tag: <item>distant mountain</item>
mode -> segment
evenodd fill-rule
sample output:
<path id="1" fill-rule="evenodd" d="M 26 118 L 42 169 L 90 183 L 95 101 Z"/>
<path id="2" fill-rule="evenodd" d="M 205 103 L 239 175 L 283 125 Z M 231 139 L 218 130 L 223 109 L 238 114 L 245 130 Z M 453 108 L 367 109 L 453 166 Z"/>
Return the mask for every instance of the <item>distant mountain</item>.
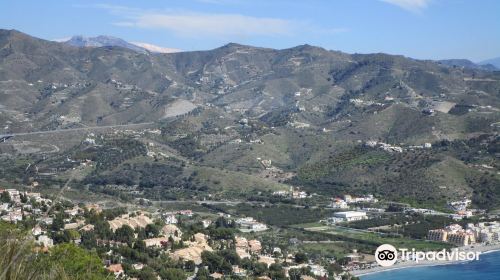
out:
<path id="1" fill-rule="evenodd" d="M 122 39 L 116 37 L 108 36 L 87 37 L 79 35 L 77 35 L 66 41 L 64 43 L 74 46 L 81 47 L 102 47 L 111 46 L 127 48 L 142 53 L 146 52 L 145 48 L 132 44 Z"/>
<path id="2" fill-rule="evenodd" d="M 78 35 L 72 37 L 68 40 L 56 40 L 58 41 L 72 46 L 83 47 L 104 47 L 108 46 L 121 47 L 133 50 L 137 52 L 144 53 L 148 52 L 159 53 L 170 53 L 179 52 L 182 50 L 171 48 L 167 48 L 147 43 L 139 42 L 128 42 L 120 38 L 115 37 L 111 36 L 106 36 L 102 35 L 94 37 L 87 37 Z"/>
<path id="3" fill-rule="evenodd" d="M 493 63 L 483 62 L 477 64 L 469 60 L 465 59 L 447 59 L 443 60 L 439 60 L 438 63 L 449 66 L 454 67 L 462 67 L 472 69 L 477 69 L 490 71 L 494 71 L 499 69 L 499 67 L 494 65 Z M 499 60 L 499 65 L 500 63 L 500 58 L 498 58 Z"/>
<path id="4" fill-rule="evenodd" d="M 485 65 L 489 64 L 494 66 L 499 69 L 500 69 L 500 57 L 495 57 L 497 58 L 494 58 L 482 61 L 477 64 L 483 65 Z"/>

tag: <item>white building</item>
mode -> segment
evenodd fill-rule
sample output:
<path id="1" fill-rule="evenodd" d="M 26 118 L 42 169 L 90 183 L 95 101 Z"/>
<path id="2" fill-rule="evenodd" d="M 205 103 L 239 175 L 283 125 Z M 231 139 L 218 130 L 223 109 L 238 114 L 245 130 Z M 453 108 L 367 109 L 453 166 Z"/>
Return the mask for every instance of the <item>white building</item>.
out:
<path id="1" fill-rule="evenodd" d="M 210 220 L 204 219 L 206 220 L 202 220 L 202 223 L 204 228 L 208 228 L 212 223 L 212 221 Z"/>
<path id="2" fill-rule="evenodd" d="M 464 198 L 464 199 L 460 201 L 456 201 L 450 202 L 447 204 L 451 207 L 450 208 L 456 211 L 463 211 L 467 210 L 467 209 L 471 203 L 471 200 L 466 198 Z"/>
<path id="3" fill-rule="evenodd" d="M 360 211 L 347 211 L 343 212 L 337 212 L 333 214 L 334 218 L 339 218 L 347 222 L 356 221 L 360 220 L 367 219 L 367 215 L 366 212 Z"/>
<path id="4" fill-rule="evenodd" d="M 330 205 L 332 208 L 337 209 L 347 209 L 349 207 L 346 201 L 339 198 L 335 199 L 334 199 Z"/>
<path id="5" fill-rule="evenodd" d="M 9 203 L 2 203 L 4 204 L 0 204 L 0 211 L 7 211 L 9 208 Z"/>
<path id="6" fill-rule="evenodd" d="M 321 277 L 328 276 L 328 272 L 323 266 L 319 265 L 309 265 L 310 269 L 311 269 L 311 273 L 315 275 L 316 276 Z"/>
<path id="7" fill-rule="evenodd" d="M 242 218 L 238 219 L 234 222 L 239 226 L 241 231 L 253 231 L 255 232 L 260 231 L 264 231 L 268 229 L 266 224 L 261 223 L 256 221 L 254 218 L 250 217 L 245 217 L 247 218 Z"/>
<path id="8" fill-rule="evenodd" d="M 171 214 L 173 215 L 169 215 L 165 216 L 165 223 L 168 224 L 177 224 L 178 222 L 178 220 L 175 215 Z"/>

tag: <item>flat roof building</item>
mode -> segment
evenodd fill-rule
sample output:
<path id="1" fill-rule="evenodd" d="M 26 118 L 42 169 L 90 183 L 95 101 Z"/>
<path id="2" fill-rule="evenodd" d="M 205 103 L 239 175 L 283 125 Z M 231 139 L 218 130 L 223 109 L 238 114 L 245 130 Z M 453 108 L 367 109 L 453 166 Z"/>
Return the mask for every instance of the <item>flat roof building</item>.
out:
<path id="1" fill-rule="evenodd" d="M 360 211 L 346 211 L 344 212 L 338 212 L 334 213 L 334 217 L 343 219 L 343 220 L 348 222 L 353 221 L 362 220 L 367 218 L 367 216 L 366 212 Z"/>

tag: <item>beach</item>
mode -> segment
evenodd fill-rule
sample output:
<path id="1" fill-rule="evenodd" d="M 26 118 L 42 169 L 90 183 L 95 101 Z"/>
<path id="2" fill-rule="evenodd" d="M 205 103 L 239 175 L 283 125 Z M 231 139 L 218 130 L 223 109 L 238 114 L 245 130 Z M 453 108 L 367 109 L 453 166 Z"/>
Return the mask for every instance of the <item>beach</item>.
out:
<path id="1" fill-rule="evenodd" d="M 386 267 L 379 266 L 367 269 L 349 271 L 353 276 L 363 276 L 367 275 L 386 271 L 397 270 L 401 269 L 422 267 L 431 266 L 447 265 L 468 262 L 466 261 L 458 261 L 454 260 L 448 261 L 429 261 L 426 260 L 417 262 L 411 261 L 398 262 L 392 266 Z M 471 252 L 480 252 L 481 254 L 485 254 L 491 252 L 500 251 L 500 244 L 489 245 L 475 244 L 470 246 L 457 247 L 460 251 Z M 455 248 L 451 249 L 454 250 Z"/>

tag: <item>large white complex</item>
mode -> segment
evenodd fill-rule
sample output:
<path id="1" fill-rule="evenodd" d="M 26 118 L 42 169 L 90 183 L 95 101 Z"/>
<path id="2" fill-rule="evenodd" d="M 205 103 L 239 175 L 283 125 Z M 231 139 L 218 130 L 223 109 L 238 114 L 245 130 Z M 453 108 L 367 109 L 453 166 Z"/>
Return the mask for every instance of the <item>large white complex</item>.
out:
<path id="1" fill-rule="evenodd" d="M 256 221 L 254 218 L 250 217 L 245 217 L 247 218 L 242 218 L 238 219 L 234 222 L 239 226 L 241 231 L 247 232 L 251 232 L 251 231 L 255 232 L 260 231 L 264 231 L 268 229 L 266 224 L 261 223 Z"/>
<path id="2" fill-rule="evenodd" d="M 344 212 L 338 212 L 334 213 L 333 217 L 330 218 L 326 221 L 329 223 L 348 222 L 361 220 L 366 219 L 368 218 L 366 212 L 360 211 L 346 211 Z"/>

